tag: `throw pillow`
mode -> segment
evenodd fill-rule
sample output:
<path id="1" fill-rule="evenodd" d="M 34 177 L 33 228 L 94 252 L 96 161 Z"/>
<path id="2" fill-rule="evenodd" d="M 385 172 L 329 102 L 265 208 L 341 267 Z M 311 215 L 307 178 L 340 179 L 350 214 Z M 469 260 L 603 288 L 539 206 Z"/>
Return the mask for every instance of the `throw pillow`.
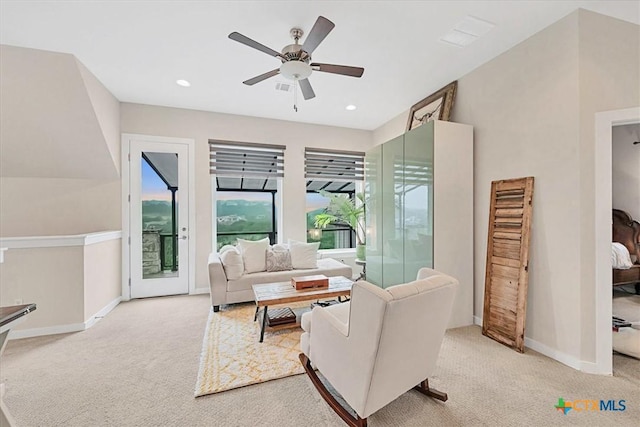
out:
<path id="1" fill-rule="evenodd" d="M 266 271 L 270 272 L 277 271 L 284 271 L 293 269 L 291 261 L 291 257 L 290 253 L 288 249 L 281 250 L 277 247 L 281 245 L 275 245 L 267 249 L 266 256 Z"/>
<path id="2" fill-rule="evenodd" d="M 289 248 L 291 256 L 292 267 L 295 269 L 308 269 L 317 268 L 317 253 L 320 243 L 321 242 L 310 243 L 306 243 L 289 240 Z"/>
<path id="3" fill-rule="evenodd" d="M 236 280 L 240 278 L 244 273 L 244 264 L 241 253 L 236 247 L 232 246 L 226 246 L 220 249 L 220 259 L 224 270 L 228 280 Z"/>
<path id="4" fill-rule="evenodd" d="M 247 273 L 266 271 L 266 252 L 269 245 L 269 238 L 265 238 L 257 241 L 252 241 L 241 239 L 237 239 L 244 264 L 244 271 Z"/>

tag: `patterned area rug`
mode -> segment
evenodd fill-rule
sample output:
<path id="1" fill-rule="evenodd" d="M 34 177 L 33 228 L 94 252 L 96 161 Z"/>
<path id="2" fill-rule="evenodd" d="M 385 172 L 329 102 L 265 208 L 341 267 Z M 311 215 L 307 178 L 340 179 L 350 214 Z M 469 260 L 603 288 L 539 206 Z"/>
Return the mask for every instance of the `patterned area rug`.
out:
<path id="1" fill-rule="evenodd" d="M 255 304 L 236 304 L 216 313 L 210 312 L 204 337 L 199 370 L 195 391 L 196 397 L 303 373 L 304 370 L 298 358 L 300 337 L 302 330 L 298 327 L 274 331 L 266 330 L 263 343 L 258 343 L 260 331 L 259 323 L 253 321 L 255 310 Z"/>

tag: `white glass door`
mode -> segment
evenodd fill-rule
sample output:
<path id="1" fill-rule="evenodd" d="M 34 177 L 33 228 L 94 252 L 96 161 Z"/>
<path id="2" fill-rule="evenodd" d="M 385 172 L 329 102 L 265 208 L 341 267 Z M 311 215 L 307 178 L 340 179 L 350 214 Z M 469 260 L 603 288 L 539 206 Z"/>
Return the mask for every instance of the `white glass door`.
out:
<path id="1" fill-rule="evenodd" d="M 132 139 L 130 143 L 129 177 L 130 183 L 130 205 L 129 226 L 131 242 L 130 247 L 130 271 L 131 279 L 130 294 L 131 298 L 139 298 L 189 293 L 189 271 L 188 249 L 189 229 L 188 152 L 189 148 L 188 144 L 158 142 Z"/>

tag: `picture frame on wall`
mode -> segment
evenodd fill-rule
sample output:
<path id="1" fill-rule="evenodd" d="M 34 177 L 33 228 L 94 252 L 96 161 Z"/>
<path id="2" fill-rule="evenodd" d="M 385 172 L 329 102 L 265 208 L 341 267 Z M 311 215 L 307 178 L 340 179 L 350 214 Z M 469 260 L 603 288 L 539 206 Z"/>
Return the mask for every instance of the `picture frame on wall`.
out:
<path id="1" fill-rule="evenodd" d="M 427 122 L 435 120 L 440 120 L 449 121 L 457 89 L 457 81 L 454 81 L 435 92 L 412 106 L 410 110 L 406 130 L 408 131 L 416 128 Z"/>

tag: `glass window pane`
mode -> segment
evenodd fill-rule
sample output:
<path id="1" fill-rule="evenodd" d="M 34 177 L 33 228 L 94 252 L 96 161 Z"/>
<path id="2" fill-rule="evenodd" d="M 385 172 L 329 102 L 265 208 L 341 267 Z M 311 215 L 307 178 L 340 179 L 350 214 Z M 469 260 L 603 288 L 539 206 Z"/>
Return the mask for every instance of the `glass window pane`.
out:
<path id="1" fill-rule="evenodd" d="M 217 229 L 217 245 L 218 249 L 227 244 L 235 245 L 238 238 L 249 240 L 258 240 L 269 236 L 274 242 L 276 228 L 272 192 L 230 191 L 218 191 L 216 195 Z"/>

